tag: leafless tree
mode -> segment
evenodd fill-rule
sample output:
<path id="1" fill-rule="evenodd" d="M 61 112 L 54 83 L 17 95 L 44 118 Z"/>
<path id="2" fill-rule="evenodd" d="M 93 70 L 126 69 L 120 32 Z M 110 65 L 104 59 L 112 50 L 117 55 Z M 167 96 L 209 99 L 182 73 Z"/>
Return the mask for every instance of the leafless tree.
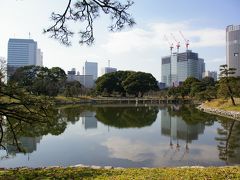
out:
<path id="1" fill-rule="evenodd" d="M 68 26 L 70 22 L 78 22 L 82 27 L 78 29 L 80 29 L 79 33 L 80 37 L 79 43 L 84 44 L 91 45 L 94 41 L 94 37 L 93 24 L 94 20 L 100 16 L 101 12 L 110 16 L 112 23 L 109 27 L 110 31 L 117 31 L 122 29 L 126 26 L 131 26 L 135 24 L 135 22 L 130 13 L 127 12 L 130 6 L 134 4 L 132 0 L 127 0 L 125 4 L 124 4 L 118 0 L 68 0 L 68 3 L 64 12 L 62 13 L 57 13 L 53 12 L 51 15 L 51 20 L 54 22 L 53 25 L 46 29 L 44 29 L 44 33 L 49 33 L 51 38 L 54 38 L 58 40 L 62 43 L 67 46 L 71 45 L 71 39 L 75 32 L 70 30 Z"/>

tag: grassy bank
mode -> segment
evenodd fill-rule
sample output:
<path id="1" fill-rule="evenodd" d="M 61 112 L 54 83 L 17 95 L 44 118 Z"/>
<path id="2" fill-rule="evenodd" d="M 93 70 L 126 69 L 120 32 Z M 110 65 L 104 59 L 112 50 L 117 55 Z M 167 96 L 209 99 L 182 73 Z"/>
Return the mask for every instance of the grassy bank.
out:
<path id="1" fill-rule="evenodd" d="M 236 111 L 240 112 L 240 98 L 235 98 L 235 100 L 236 106 L 233 106 L 230 99 L 229 100 L 223 99 L 216 99 L 209 102 L 205 102 L 204 105 L 205 106 L 207 107 L 220 109 L 228 111 Z"/>
<path id="2" fill-rule="evenodd" d="M 240 166 L 236 167 L 220 167 L 198 168 L 161 168 L 139 169 L 134 168 L 128 169 L 101 169 L 79 168 L 62 168 L 40 169 L 23 169 L 1 170 L 0 173 L 0 179 L 185 179 L 214 179 L 219 180 L 224 179 L 240 179 Z"/>
<path id="3" fill-rule="evenodd" d="M 56 96 L 55 98 L 54 96 L 54 101 L 58 104 L 75 104 L 87 102 L 92 99 L 90 98 L 92 97 L 87 96 L 75 97 L 70 97 L 60 96 Z"/>

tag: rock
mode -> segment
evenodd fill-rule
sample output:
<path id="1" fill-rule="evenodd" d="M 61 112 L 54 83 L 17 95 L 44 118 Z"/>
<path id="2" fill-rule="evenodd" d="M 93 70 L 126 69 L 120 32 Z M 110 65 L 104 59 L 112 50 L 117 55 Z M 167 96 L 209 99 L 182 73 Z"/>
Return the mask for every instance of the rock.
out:
<path id="1" fill-rule="evenodd" d="M 113 167 L 111 166 L 104 166 L 104 169 L 113 169 Z"/>
<path id="2" fill-rule="evenodd" d="M 74 167 L 78 167 L 85 168 L 89 168 L 90 166 L 85 165 L 81 164 L 77 164 L 77 165 L 72 166 Z"/>
<path id="3" fill-rule="evenodd" d="M 45 167 L 45 169 L 52 169 L 61 168 L 61 166 L 48 166 L 50 167 Z"/>
<path id="4" fill-rule="evenodd" d="M 101 166 L 97 166 L 93 165 L 94 166 L 90 166 L 90 168 L 95 169 L 101 169 L 102 167 Z"/>

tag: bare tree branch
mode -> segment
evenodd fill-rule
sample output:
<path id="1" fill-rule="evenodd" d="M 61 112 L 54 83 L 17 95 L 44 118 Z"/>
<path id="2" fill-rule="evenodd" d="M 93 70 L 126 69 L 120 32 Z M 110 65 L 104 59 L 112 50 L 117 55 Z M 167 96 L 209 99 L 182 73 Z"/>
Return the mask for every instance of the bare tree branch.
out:
<path id="1" fill-rule="evenodd" d="M 52 12 L 51 18 L 54 23 L 52 26 L 47 29 L 44 29 L 44 33 L 50 33 L 50 38 L 54 38 L 58 40 L 62 43 L 67 46 L 71 45 L 71 39 L 75 33 L 69 29 L 67 25 L 68 22 L 78 22 L 82 25 L 79 31 L 80 38 L 79 43 L 84 44 L 91 45 L 94 41 L 94 30 L 93 23 L 96 18 L 100 16 L 100 12 L 109 15 L 113 23 L 109 27 L 109 31 L 118 31 L 122 29 L 126 26 L 132 26 L 136 23 L 128 12 L 129 7 L 133 5 L 133 0 L 127 0 L 126 4 L 122 4 L 122 3 L 116 0 L 76 0 L 73 5 L 72 0 L 69 0 L 67 6 L 63 14 L 56 13 Z"/>

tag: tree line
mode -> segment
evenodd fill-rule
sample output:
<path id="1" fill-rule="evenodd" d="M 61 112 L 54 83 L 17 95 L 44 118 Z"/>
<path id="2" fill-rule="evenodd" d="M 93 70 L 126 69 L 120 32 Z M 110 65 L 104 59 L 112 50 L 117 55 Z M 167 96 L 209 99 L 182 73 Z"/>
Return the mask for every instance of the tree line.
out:
<path id="1" fill-rule="evenodd" d="M 236 104 L 234 98 L 235 97 L 236 98 L 240 97 L 240 77 L 236 77 L 232 76 L 235 72 L 236 68 L 230 68 L 229 69 L 227 65 L 221 65 L 220 68 L 220 79 L 217 81 L 213 81 L 215 80 L 211 77 L 206 77 L 201 80 L 199 80 L 193 77 L 188 77 L 180 86 L 176 87 L 172 87 L 168 89 L 162 91 L 161 97 L 162 96 L 170 96 L 174 98 L 179 98 L 179 97 L 183 98 L 187 97 L 201 101 L 210 100 L 218 98 L 226 98 L 224 99 L 230 98 L 233 106 L 237 105 Z"/>
<path id="2" fill-rule="evenodd" d="M 175 86 L 160 90 L 156 79 L 150 73 L 130 71 L 119 71 L 105 74 L 98 78 L 95 83 L 95 87 L 91 91 L 90 95 L 95 96 L 104 96 L 127 97 L 142 97 L 149 92 L 155 92 L 156 96 L 164 97 L 181 98 L 183 99 L 188 98 L 195 99 L 201 101 L 219 98 L 229 98 L 232 100 L 232 104 L 235 105 L 234 97 L 240 97 L 240 77 L 229 76 L 235 73 L 235 68 L 228 68 L 226 64 L 220 67 L 220 78 L 217 82 L 211 77 L 206 77 L 201 80 L 199 80 L 193 77 L 189 77 L 183 82 L 179 86 Z M 29 94 L 51 96 L 64 95 L 67 97 L 79 97 L 83 92 L 84 87 L 79 81 L 67 81 L 67 76 L 64 71 L 58 67 L 54 67 L 50 69 L 46 67 L 34 66 L 25 66 L 17 69 L 15 73 L 9 78 L 9 85 L 13 84 L 25 89 Z"/>
<path id="3" fill-rule="evenodd" d="M 15 84 L 20 87 L 25 89 L 30 93 L 38 96 L 42 95 L 52 97 L 54 97 L 60 94 L 62 94 L 66 96 L 72 96 L 70 97 L 78 96 L 81 92 L 82 85 L 78 81 L 74 81 L 68 82 L 67 80 L 67 76 L 64 70 L 58 67 L 48 68 L 47 67 L 35 66 L 31 65 L 33 66 L 24 66 L 17 69 L 13 75 L 9 77 L 8 85 Z"/>
<path id="4" fill-rule="evenodd" d="M 24 89 L 30 93 L 38 96 L 42 95 L 49 96 L 53 97 L 59 95 L 64 95 L 68 97 L 78 97 L 83 90 L 84 86 L 78 81 L 67 81 L 67 76 L 64 71 L 58 67 L 54 67 L 50 69 L 46 67 L 34 66 L 25 66 L 17 69 L 13 75 L 9 77 L 8 85 L 14 84 Z M 151 90 L 158 91 L 157 80 L 149 73 L 130 71 L 116 71 L 118 72 L 109 73 L 102 76 L 97 79 L 95 87 L 92 90 L 92 95 L 113 96 L 113 95 L 124 96 L 128 96 L 143 97 L 145 93 Z"/>

